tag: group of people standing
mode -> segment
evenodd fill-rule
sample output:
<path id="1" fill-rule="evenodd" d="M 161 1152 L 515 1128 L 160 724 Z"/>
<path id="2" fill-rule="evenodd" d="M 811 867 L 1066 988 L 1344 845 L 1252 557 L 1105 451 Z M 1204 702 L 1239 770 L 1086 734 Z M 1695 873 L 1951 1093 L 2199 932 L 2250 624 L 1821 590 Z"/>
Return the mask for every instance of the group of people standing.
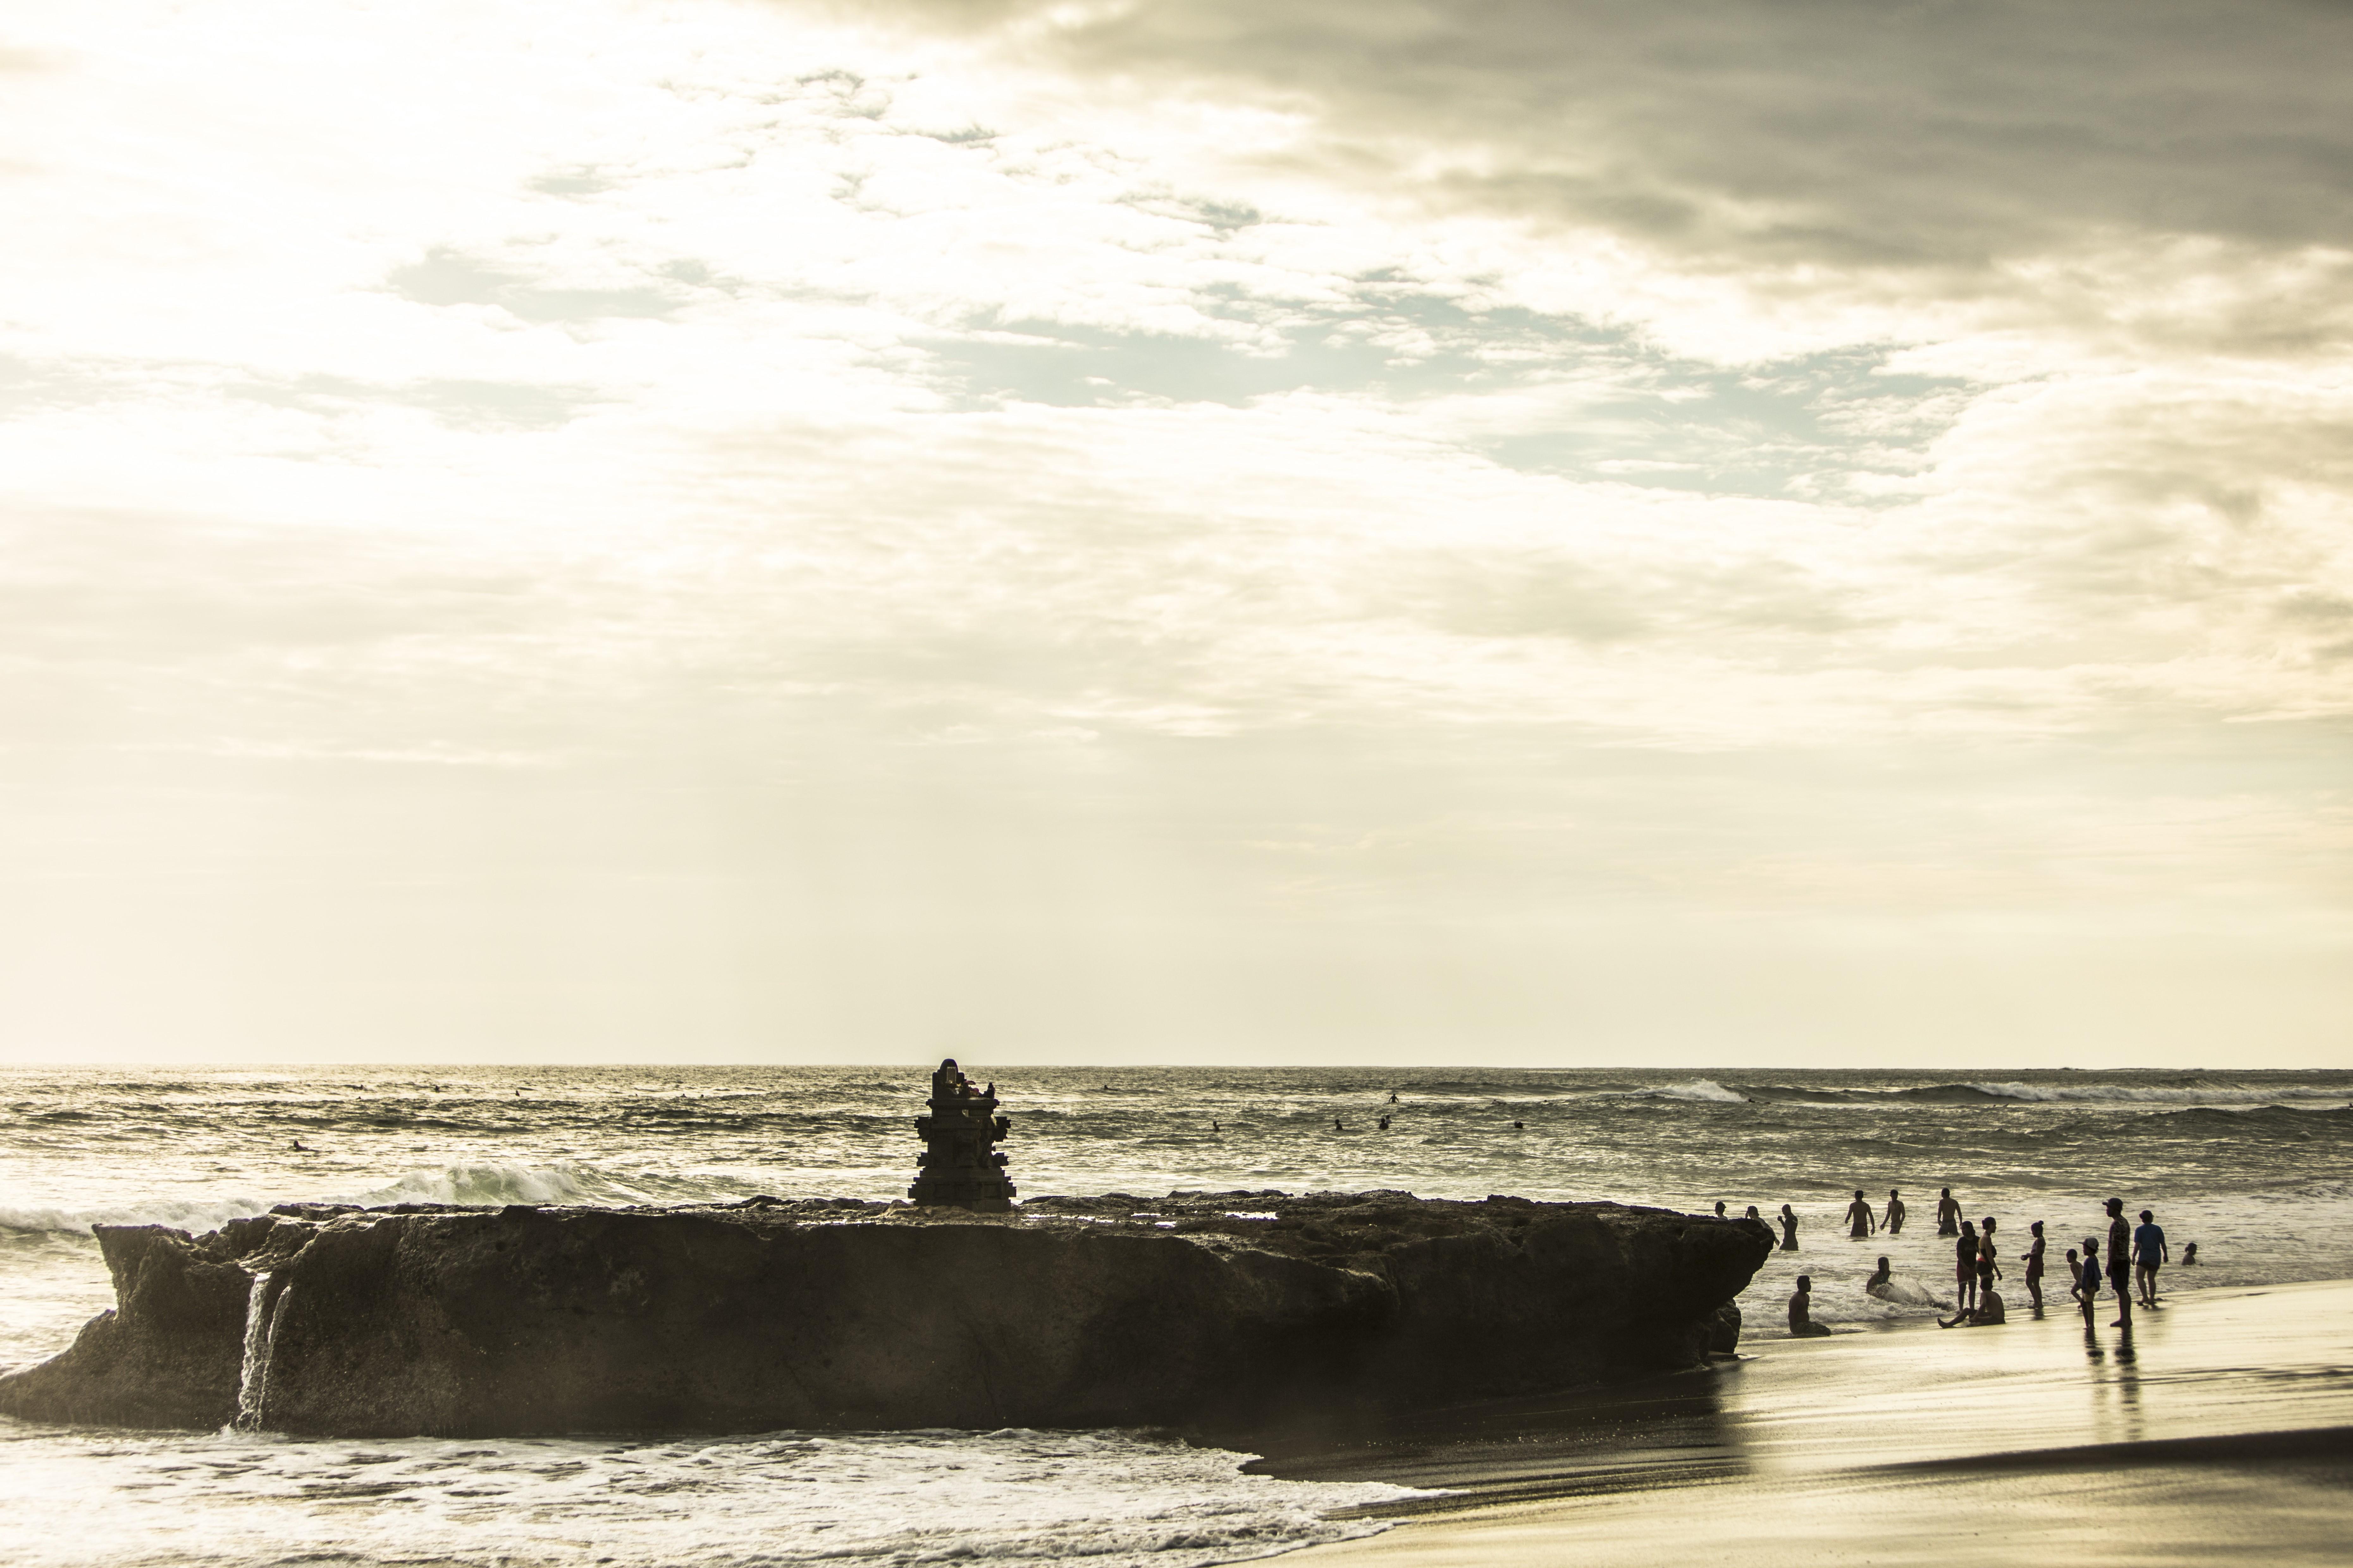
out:
<path id="1" fill-rule="evenodd" d="M 2101 1238 L 2090 1235 L 2065 1254 L 2071 1293 L 2091 1324 L 2104 1277 L 2117 1300 L 2120 1316 L 2112 1326 L 2129 1328 L 2136 1292 L 2144 1308 L 2158 1309 L 2158 1270 L 2171 1259 L 2167 1239 L 2149 1209 L 2140 1211 L 2137 1227 L 2125 1217 L 2123 1199 L 2110 1197 L 2104 1205 L 2108 1218 L 2105 1265 L 2101 1264 Z M 1953 1239 L 1957 1301 L 1954 1317 L 1939 1320 L 1942 1327 L 1993 1325 L 2006 1321 L 2006 1309 L 1995 1283 L 2001 1278 L 1997 1244 L 1998 1220 L 1990 1215 L 1972 1224 L 1949 1188 L 1943 1188 L 1936 1207 L 1937 1236 Z M 1851 1239 L 1865 1239 L 1875 1234 L 1900 1235 L 1907 1212 L 1899 1191 L 1891 1188 L 1884 1209 L 1876 1211 L 1859 1188 L 1845 1213 Z M 2042 1313 L 2046 1250 L 2043 1221 L 2030 1225 L 2031 1246 L 2019 1258 L 2025 1264 L 2024 1280 L 2035 1314 Z M 1830 1331 L 1810 1320 L 1810 1276 L 1800 1275 L 1788 1307 L 1790 1331 L 1794 1337 L 1818 1337 Z M 1904 1300 L 1886 1256 L 1881 1256 L 1865 1292 L 1883 1300 Z M 1780 1208 L 1781 1251 L 1798 1251 L 1798 1217 L 1788 1204 Z M 1763 1220 L 1756 1205 L 1749 1205 L 1745 1217 Z M 1725 1218 L 1725 1204 L 1716 1203 L 1716 1215 Z"/>

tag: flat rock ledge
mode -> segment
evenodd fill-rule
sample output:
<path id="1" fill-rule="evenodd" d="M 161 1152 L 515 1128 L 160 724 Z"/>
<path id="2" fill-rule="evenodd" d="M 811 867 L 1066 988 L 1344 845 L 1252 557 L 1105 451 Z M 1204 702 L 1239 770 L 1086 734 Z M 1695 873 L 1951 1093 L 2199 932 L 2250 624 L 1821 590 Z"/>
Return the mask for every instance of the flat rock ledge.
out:
<path id="1" fill-rule="evenodd" d="M 119 1299 L 59 1356 L 0 1378 L 0 1414 L 47 1421 L 375 1436 L 1152 1425 L 1232 1430 L 1310 1411 L 1363 1413 L 1539 1392 L 1697 1363 L 1737 1337 L 1733 1303 L 1774 1245 L 1764 1225 L 1599 1203 L 1432 1200 L 1388 1191 L 1292 1196 L 1268 1191 L 1040 1198 L 1005 1216 L 833 1199 L 659 1208 L 285 1205 L 201 1237 L 156 1226 L 96 1227 Z"/>

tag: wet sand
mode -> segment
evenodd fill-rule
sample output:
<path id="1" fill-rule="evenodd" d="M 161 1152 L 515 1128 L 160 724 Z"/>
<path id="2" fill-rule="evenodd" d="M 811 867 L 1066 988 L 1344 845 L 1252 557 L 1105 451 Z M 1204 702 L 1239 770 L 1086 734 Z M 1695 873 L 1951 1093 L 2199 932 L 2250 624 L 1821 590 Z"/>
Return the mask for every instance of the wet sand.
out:
<path id="1" fill-rule="evenodd" d="M 1283 1476 L 1384 1479 L 1452 1492 L 1398 1510 L 1418 1515 L 1380 1537 L 1301 1552 L 1286 1561 L 1379 1568 L 1494 1564 L 2007 1563 L 2049 1557 L 2073 1564 L 2195 1563 L 2227 1555 L 2274 1563 L 2353 1563 L 2353 1281 L 2326 1283 L 2181 1295 L 2121 1331 L 2106 1297 L 2090 1331 L 2065 1298 L 2039 1322 L 2021 1313 L 2001 1328 L 1950 1331 L 1910 1323 L 1793 1342 L 1774 1331 L 1745 1342 L 1742 1361 L 1631 1388 L 1438 1413 L 1387 1433 L 1276 1444 L 1257 1468 Z"/>

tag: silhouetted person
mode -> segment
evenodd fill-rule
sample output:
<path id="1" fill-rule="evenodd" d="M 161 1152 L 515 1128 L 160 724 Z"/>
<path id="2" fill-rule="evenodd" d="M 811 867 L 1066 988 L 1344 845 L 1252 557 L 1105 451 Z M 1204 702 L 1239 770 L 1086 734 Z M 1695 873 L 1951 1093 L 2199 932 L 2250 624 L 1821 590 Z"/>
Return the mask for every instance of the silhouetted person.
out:
<path id="1" fill-rule="evenodd" d="M 1387 1115 L 1382 1115 L 1377 1120 L 1377 1130 L 1386 1131 L 1389 1130 L 1391 1123 L 1391 1118 Z"/>
<path id="2" fill-rule="evenodd" d="M 2097 1239 L 2087 1237 L 2083 1243 L 2084 1257 L 2077 1280 L 2077 1293 L 2088 1331 L 2092 1325 L 2102 1278 Z"/>
<path id="3" fill-rule="evenodd" d="M 1988 1288 L 1977 1307 L 1956 1314 L 1951 1320 L 1939 1320 L 1940 1327 L 1947 1329 L 1957 1326 L 1992 1326 L 2006 1322 L 2006 1311 L 2002 1299 L 1998 1292 Z"/>
<path id="4" fill-rule="evenodd" d="M 1891 1188 L 1883 1221 L 1883 1228 L 1891 1236 L 1899 1235 L 1907 1211 L 1900 1197 L 1899 1191 Z"/>
<path id="5" fill-rule="evenodd" d="M 1524 1130 L 1525 1126 L 1524 1121 L 1514 1120 L 1513 1125 L 1515 1130 Z"/>
<path id="6" fill-rule="evenodd" d="M 1977 1263 L 1978 1242 L 1973 1225 L 1965 1220 L 1961 1222 L 1959 1233 L 1955 1243 L 1956 1272 L 1957 1304 L 1961 1311 L 1967 1312 L 1974 1304 L 1978 1284 Z"/>
<path id="7" fill-rule="evenodd" d="M 1335 1116 L 1334 1119 L 1334 1128 L 1335 1131 L 1345 1131 L 1344 1124 L 1340 1117 Z"/>
<path id="8" fill-rule="evenodd" d="M 291 1148 L 292 1152 L 309 1152 L 299 1138 L 292 1140 Z"/>
<path id="9" fill-rule="evenodd" d="M 1793 1251 L 1799 1250 L 1797 1237 L 1798 1219 L 1789 1205 L 1784 1204 L 1780 1208 L 1779 1222 L 1783 1231 L 1783 1237 L 1779 1250 Z"/>
<path id="10" fill-rule="evenodd" d="M 1867 1238 L 1876 1227 L 1876 1217 L 1862 1189 L 1855 1189 L 1853 1200 L 1846 1212 L 1850 1224 L 1850 1238 Z"/>
<path id="11" fill-rule="evenodd" d="M 1810 1276 L 1801 1275 L 1796 1279 L 1796 1289 L 1788 1301 L 1788 1315 L 1790 1337 L 1828 1337 L 1831 1331 L 1828 1327 L 1812 1322 L 1810 1319 Z"/>
<path id="12" fill-rule="evenodd" d="M 2169 1258 L 2163 1229 L 2155 1224 L 2152 1211 L 2145 1209 L 2139 1212 L 2140 1226 L 2134 1231 L 2134 1249 L 2137 1282 L 2139 1288 L 2142 1303 L 2151 1309 L 2157 1309 L 2156 1289 L 2158 1268 Z"/>
<path id="13" fill-rule="evenodd" d="M 1218 1133 L 1221 1132 L 1221 1127 L 1218 1120 L 1213 1119 L 1212 1123 L 1212 1130 L 1213 1133 Z"/>
<path id="14" fill-rule="evenodd" d="M 1715 1217 L 1726 1218 L 1726 1203 L 1723 1200 L 1716 1200 L 1714 1206 Z"/>
<path id="15" fill-rule="evenodd" d="M 1889 1258 L 1883 1255 L 1876 1259 L 1876 1270 L 1866 1280 L 1863 1288 L 1866 1294 L 1875 1299 L 1892 1301 L 1894 1298 L 1892 1288 L 1892 1271 Z"/>
<path id="16" fill-rule="evenodd" d="M 2120 1318 L 2109 1326 L 2130 1327 L 2132 1313 L 2131 1269 L 2131 1226 L 2123 1214 L 2123 1201 L 2119 1198 L 2105 1200 L 2105 1208 L 2110 1218 L 2107 1239 L 2106 1274 L 2119 1300 Z"/>
<path id="17" fill-rule="evenodd" d="M 1961 1206 L 1952 1194 L 1951 1188 L 1942 1188 L 1936 1211 L 1937 1235 L 1941 1237 L 1951 1237 L 1958 1234 L 1961 1224 Z"/>
<path id="18" fill-rule="evenodd" d="M 1980 1297 L 1992 1289 L 1993 1283 L 2001 1275 L 1998 1264 L 1998 1252 L 1995 1236 L 1997 1222 L 1993 1216 L 1985 1216 L 1981 1223 L 1978 1256 L 1978 1271 Z"/>
<path id="19" fill-rule="evenodd" d="M 2198 1242 L 2193 1241 L 2186 1244 L 2182 1263 L 2185 1267 L 2197 1265 Z"/>
<path id="20" fill-rule="evenodd" d="M 1395 1091 L 1391 1091 L 1388 1097 L 1388 1103 L 1393 1104 L 1398 1103 L 1398 1096 Z"/>
<path id="21" fill-rule="evenodd" d="M 2029 1250 L 2021 1256 L 2027 1265 L 2025 1280 L 2033 1310 L 2039 1317 L 2044 1309 L 2042 1282 L 2045 1268 L 2045 1243 L 2043 1221 L 2035 1221 L 2029 1226 L 2032 1239 Z"/>
<path id="22" fill-rule="evenodd" d="M 1746 1219 L 1762 1222 L 1762 1218 L 1757 1205 L 1752 1205 L 1746 1206 L 1745 1215 Z"/>

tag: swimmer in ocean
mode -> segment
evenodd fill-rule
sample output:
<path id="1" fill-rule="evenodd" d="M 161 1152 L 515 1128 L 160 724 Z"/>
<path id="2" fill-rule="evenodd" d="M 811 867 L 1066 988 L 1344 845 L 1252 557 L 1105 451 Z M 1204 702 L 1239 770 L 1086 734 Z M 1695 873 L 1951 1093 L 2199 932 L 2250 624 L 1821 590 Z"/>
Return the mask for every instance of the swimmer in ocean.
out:
<path id="1" fill-rule="evenodd" d="M 1788 1251 L 1799 1250 L 1797 1237 L 1799 1222 L 1790 1205 L 1785 1204 L 1781 1206 L 1779 1221 L 1783 1230 L 1783 1237 L 1778 1249 Z"/>
<path id="2" fill-rule="evenodd" d="M 1899 1235 L 1907 1211 L 1900 1197 L 1900 1192 L 1890 1188 L 1882 1227 L 1891 1236 Z"/>
<path id="3" fill-rule="evenodd" d="M 1950 1187 L 1941 1188 L 1941 1195 L 1936 1210 L 1937 1236 L 1949 1237 L 1957 1235 L 1961 1225 L 1961 1205 L 1954 1198 Z"/>

